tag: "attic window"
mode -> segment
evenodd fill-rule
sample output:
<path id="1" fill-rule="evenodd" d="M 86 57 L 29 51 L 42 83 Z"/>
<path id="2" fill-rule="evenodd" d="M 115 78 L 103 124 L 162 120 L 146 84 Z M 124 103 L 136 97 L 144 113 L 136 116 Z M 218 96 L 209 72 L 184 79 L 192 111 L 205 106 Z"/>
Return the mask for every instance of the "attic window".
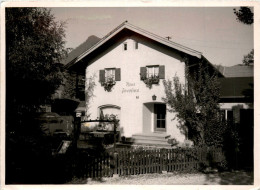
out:
<path id="1" fill-rule="evenodd" d="M 127 43 L 125 43 L 123 44 L 124 50 L 125 52 L 127 49 Z"/>
<path id="2" fill-rule="evenodd" d="M 135 42 L 135 49 L 138 49 L 138 42 Z"/>

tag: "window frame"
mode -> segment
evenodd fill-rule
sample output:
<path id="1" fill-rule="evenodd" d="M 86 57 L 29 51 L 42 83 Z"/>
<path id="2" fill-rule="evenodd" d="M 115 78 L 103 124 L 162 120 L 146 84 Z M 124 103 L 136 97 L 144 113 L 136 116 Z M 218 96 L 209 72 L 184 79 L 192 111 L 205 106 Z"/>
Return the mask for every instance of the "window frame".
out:
<path id="1" fill-rule="evenodd" d="M 128 48 L 127 43 L 128 42 L 124 42 L 123 45 L 123 51 L 127 51 Z"/>
<path id="2" fill-rule="evenodd" d="M 105 81 L 108 81 L 108 77 L 112 76 L 114 82 L 116 78 L 115 74 L 116 76 L 116 68 L 112 67 L 114 68 L 107 68 L 103 69 L 105 70 Z M 111 74 L 107 76 L 108 72 L 108 71 L 112 71 L 112 73 Z"/>
<path id="3" fill-rule="evenodd" d="M 139 44 L 136 40 L 134 44 L 134 49 L 137 50 L 139 49 Z"/>
<path id="4" fill-rule="evenodd" d="M 159 68 L 160 70 L 159 65 L 149 65 L 147 66 L 146 67 L 146 77 L 148 78 L 155 77 L 159 77 Z M 149 74 L 149 68 L 153 68 L 152 74 L 153 75 L 149 76 L 150 72 Z M 156 75 L 155 71 L 155 69 L 156 67 L 158 71 Z"/>

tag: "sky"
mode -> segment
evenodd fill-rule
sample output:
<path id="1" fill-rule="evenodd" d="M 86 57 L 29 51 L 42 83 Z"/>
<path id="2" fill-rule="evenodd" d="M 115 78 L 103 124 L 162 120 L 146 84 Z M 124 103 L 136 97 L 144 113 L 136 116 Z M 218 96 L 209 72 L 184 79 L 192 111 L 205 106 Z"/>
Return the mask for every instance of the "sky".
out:
<path id="1" fill-rule="evenodd" d="M 75 48 L 85 41 L 89 36 L 94 35 L 100 38 L 103 37 L 123 22 L 127 20 L 131 24 L 153 33 L 162 37 L 170 36 L 172 41 L 183 45 L 203 53 L 204 56 L 213 64 L 227 66 L 242 64 L 243 57 L 251 51 L 254 47 L 253 33 L 254 29 L 254 25 L 246 25 L 237 21 L 233 11 L 233 7 L 206 7 L 202 8 L 196 7 L 116 7 L 118 8 L 110 7 L 61 7 L 51 8 L 57 21 L 66 21 L 66 48 Z"/>

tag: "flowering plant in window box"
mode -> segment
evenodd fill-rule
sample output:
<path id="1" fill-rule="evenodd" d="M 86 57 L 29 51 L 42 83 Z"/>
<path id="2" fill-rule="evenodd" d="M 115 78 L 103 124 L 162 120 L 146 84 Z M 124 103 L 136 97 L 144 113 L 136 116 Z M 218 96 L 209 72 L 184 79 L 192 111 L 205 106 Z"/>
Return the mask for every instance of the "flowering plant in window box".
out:
<path id="1" fill-rule="evenodd" d="M 149 77 L 144 76 L 143 78 L 142 76 L 142 79 L 146 85 L 147 87 L 151 88 L 152 86 L 152 84 L 158 84 L 159 82 L 159 76 L 157 75 L 153 75 Z"/>
<path id="2" fill-rule="evenodd" d="M 102 86 L 104 86 L 105 91 L 111 92 L 112 88 L 116 83 L 113 76 L 110 76 L 106 78 L 106 81 L 101 83 Z"/>

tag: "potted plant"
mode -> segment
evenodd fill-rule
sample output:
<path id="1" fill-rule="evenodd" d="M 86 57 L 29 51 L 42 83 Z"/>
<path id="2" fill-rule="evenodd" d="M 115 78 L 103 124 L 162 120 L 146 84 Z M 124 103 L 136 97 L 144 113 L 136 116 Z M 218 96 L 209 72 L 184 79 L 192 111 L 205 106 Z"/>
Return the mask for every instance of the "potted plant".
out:
<path id="1" fill-rule="evenodd" d="M 142 79 L 148 88 L 151 88 L 152 86 L 152 84 L 158 84 L 159 82 L 159 76 L 157 75 L 153 75 L 149 77 L 143 76 L 142 75 Z"/>
<path id="2" fill-rule="evenodd" d="M 116 83 L 113 76 L 110 76 L 106 78 L 106 81 L 101 83 L 102 87 L 103 85 L 105 90 L 106 91 L 110 92 L 112 89 L 112 88 Z"/>

